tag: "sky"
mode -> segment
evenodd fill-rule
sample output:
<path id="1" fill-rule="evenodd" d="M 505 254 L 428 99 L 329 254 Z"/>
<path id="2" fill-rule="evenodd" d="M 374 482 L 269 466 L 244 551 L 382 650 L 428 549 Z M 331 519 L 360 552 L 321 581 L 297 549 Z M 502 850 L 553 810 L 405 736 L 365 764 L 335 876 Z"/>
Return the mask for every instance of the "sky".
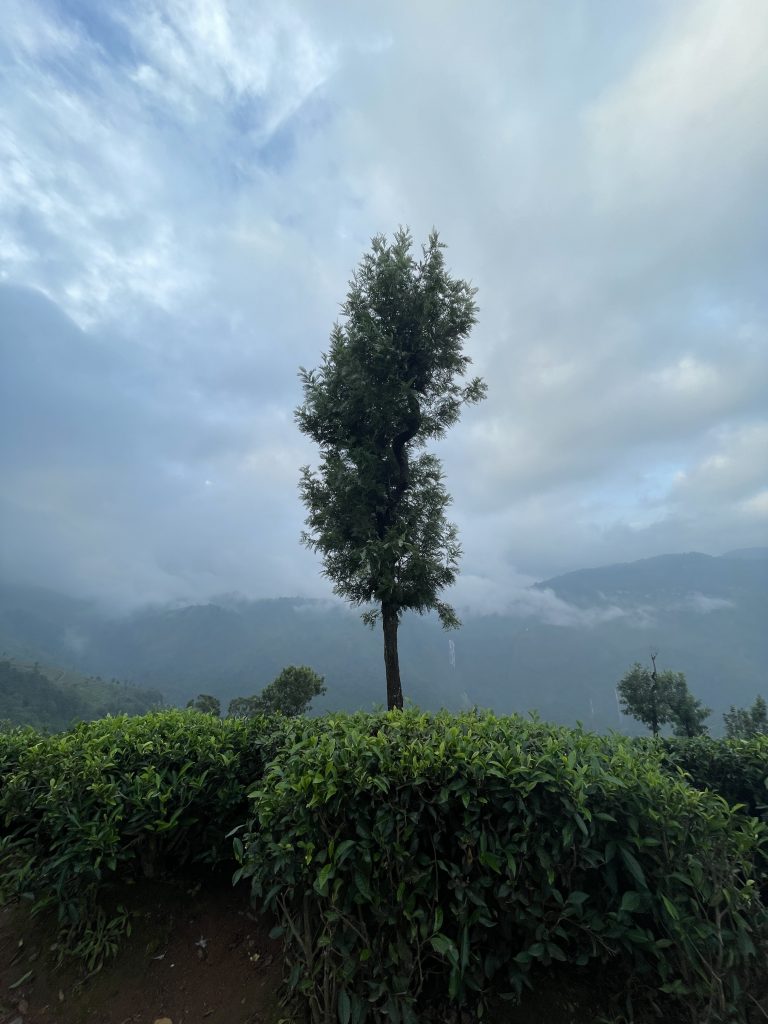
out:
<path id="1" fill-rule="evenodd" d="M 219 594 L 325 596 L 330 592 L 315 556 L 300 545 L 299 467 L 317 456 L 292 419 L 301 395 L 297 367 L 318 365 L 354 269 L 374 235 L 408 224 L 418 244 L 438 228 L 452 272 L 476 285 L 480 315 L 466 349 L 490 390 L 438 446 L 465 554 L 454 598 L 463 608 L 494 609 L 516 601 L 523 584 L 571 569 L 694 549 L 712 554 L 768 542 L 768 11 L 763 0 L 701 0 L 616 4 L 579 0 L 564 5 L 530 0 L 263 3 L 241 0 L 4 0 L 0 56 L 0 575 L 128 606 L 149 601 L 198 601 Z"/>

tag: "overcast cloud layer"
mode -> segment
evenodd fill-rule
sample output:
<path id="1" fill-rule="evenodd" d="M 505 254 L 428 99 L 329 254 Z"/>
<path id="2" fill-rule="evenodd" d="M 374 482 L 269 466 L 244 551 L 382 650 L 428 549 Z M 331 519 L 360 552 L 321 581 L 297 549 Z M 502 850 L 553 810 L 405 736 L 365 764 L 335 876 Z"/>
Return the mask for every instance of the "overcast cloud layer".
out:
<path id="1" fill-rule="evenodd" d="M 0 570 L 5 577 L 118 600 L 197 599 L 230 590 L 253 596 L 328 593 L 313 557 L 299 546 L 298 467 L 314 456 L 293 424 L 298 365 L 317 365 L 352 270 L 374 234 L 408 223 L 418 241 L 437 225 L 454 271 L 477 284 L 481 317 L 468 348 L 490 391 L 440 448 L 465 549 L 459 601 L 489 608 L 510 599 L 523 580 L 577 567 L 692 549 L 714 553 L 768 539 L 768 200 L 768 11 L 763 0 L 730 0 L 635 4 L 510 2 L 264 3 L 215 0 L 5 0 L 0 49 L 0 455 L 2 459 Z"/>

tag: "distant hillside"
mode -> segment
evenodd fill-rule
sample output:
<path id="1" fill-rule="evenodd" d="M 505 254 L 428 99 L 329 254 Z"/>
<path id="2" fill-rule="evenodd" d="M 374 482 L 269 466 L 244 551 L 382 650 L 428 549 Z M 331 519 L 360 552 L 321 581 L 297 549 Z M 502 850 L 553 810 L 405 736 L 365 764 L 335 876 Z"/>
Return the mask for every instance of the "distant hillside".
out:
<path id="1" fill-rule="evenodd" d="M 0 659 L 0 722 L 16 725 L 31 725 L 37 728 L 58 731 L 78 721 L 90 720 L 120 713 L 140 714 L 161 703 L 162 695 L 158 692 L 95 678 L 88 678 L 76 672 L 44 668 L 38 665 L 27 665 Z"/>
<path id="2" fill-rule="evenodd" d="M 401 664 L 406 696 L 425 708 L 481 705 L 503 712 L 537 709 L 545 718 L 568 722 L 580 720 L 597 728 L 635 728 L 618 714 L 615 692 L 617 680 L 634 661 L 648 662 L 650 651 L 658 651 L 659 667 L 685 671 L 693 692 L 716 710 L 712 726 L 721 727 L 720 713 L 733 704 L 750 705 L 758 691 L 768 695 L 768 630 L 764 627 L 768 602 L 768 565 L 763 548 L 716 557 L 701 554 L 667 555 L 632 563 L 568 573 L 512 595 L 508 608 L 494 615 L 465 615 L 462 629 L 447 635 L 433 618 L 406 615 L 401 628 Z M 357 614 L 335 603 L 293 598 L 254 601 L 230 599 L 182 608 L 145 608 L 122 618 L 108 617 L 91 604 L 52 594 L 0 587 L 0 653 L 70 666 L 84 673 L 118 677 L 161 690 L 169 701 L 180 704 L 202 691 L 227 700 L 258 691 L 287 664 L 308 664 L 326 676 L 328 691 L 318 708 L 368 708 L 384 700 L 381 637 L 363 626 Z"/>
<path id="3" fill-rule="evenodd" d="M 698 553 L 659 556 L 629 563 L 575 571 L 535 585 L 538 590 L 549 589 L 566 601 L 591 606 L 615 603 L 622 607 L 649 608 L 656 611 L 685 608 L 706 607 L 707 601 L 745 603 L 764 598 L 768 590 L 768 549 L 757 548 L 731 552 L 718 558 Z"/>

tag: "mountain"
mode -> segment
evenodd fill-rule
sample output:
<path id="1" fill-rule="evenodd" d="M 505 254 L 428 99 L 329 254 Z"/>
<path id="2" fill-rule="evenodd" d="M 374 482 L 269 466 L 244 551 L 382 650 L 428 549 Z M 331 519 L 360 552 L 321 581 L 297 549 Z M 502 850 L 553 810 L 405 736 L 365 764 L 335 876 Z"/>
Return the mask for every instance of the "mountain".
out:
<path id="1" fill-rule="evenodd" d="M 483 705 L 502 712 L 536 710 L 545 718 L 567 722 L 578 720 L 596 728 L 635 728 L 618 714 L 615 683 L 635 660 L 647 663 L 651 652 L 658 652 L 658 667 L 684 671 L 692 691 L 714 709 L 712 728 L 719 729 L 721 712 L 733 704 L 750 705 L 758 691 L 767 694 L 768 632 L 765 628 L 768 587 L 766 549 L 752 549 L 715 557 L 698 553 L 672 555 L 567 573 L 513 594 L 507 607 L 492 615 L 466 615 L 462 629 L 447 635 L 433 617 L 406 616 L 401 627 L 400 656 L 406 695 L 423 707 Z M 0 589 L 0 652 L 72 667 L 82 672 L 122 678 L 161 690 L 169 701 L 181 704 L 201 691 L 216 695 L 225 703 L 234 696 L 256 693 L 287 664 L 308 664 L 326 677 L 328 692 L 317 708 L 368 708 L 384 700 L 381 636 L 362 625 L 357 614 L 336 603 L 293 598 L 254 601 L 230 598 L 184 607 L 146 607 L 123 617 L 109 616 L 91 603 L 44 592 L 6 586 Z"/>
<path id="2" fill-rule="evenodd" d="M 724 554 L 723 558 L 755 560 L 759 560 L 764 561 L 768 560 L 768 548 L 754 547 L 750 548 L 743 548 L 730 551 Z"/>
<path id="3" fill-rule="evenodd" d="M 575 571 L 534 585 L 539 590 L 551 590 L 564 600 L 581 605 L 593 606 L 613 602 L 622 607 L 640 608 L 647 605 L 651 610 L 699 606 L 704 609 L 700 598 L 734 603 L 764 596 L 768 585 L 768 549 L 757 548 L 735 551 L 719 557 L 696 553 L 659 556 L 629 563 Z"/>

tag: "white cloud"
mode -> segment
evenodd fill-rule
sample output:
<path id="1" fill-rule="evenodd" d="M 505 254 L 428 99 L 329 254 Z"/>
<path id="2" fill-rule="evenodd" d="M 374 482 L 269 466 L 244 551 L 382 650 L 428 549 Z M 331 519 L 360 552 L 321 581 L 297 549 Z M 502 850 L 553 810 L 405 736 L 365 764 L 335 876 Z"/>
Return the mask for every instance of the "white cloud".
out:
<path id="1" fill-rule="evenodd" d="M 735 213 L 748 199 L 742 189 L 768 157 L 768 138 L 754 127 L 764 118 L 768 73 L 764 56 L 768 40 L 768 20 L 762 0 L 706 1 L 672 6 L 656 40 L 622 82 L 599 100 L 586 116 L 593 148 L 593 177 L 596 199 L 624 219 L 628 213 L 644 216 L 671 214 L 674 225 L 681 208 L 696 207 L 702 215 L 690 226 L 697 234 L 709 230 L 713 221 Z M 701 210 L 701 199 L 707 200 L 707 210 Z M 664 237 L 671 227 L 664 223 Z"/>
<path id="2" fill-rule="evenodd" d="M 724 500 L 736 501 L 741 498 L 748 498 L 768 481 L 768 423 L 756 422 L 745 426 L 718 431 L 713 439 L 713 449 L 703 456 L 698 463 L 679 473 L 675 481 L 673 493 L 677 500 L 683 501 L 690 505 L 705 505 Z"/>
<path id="3" fill-rule="evenodd" d="M 696 400 L 700 400 L 708 394 L 717 390 L 719 382 L 717 369 L 710 364 L 702 363 L 692 356 L 687 355 L 678 359 L 676 363 L 661 370 L 651 376 L 651 384 L 659 387 L 664 391 L 670 392 L 675 396 L 693 396 Z"/>
<path id="4" fill-rule="evenodd" d="M 730 599 L 708 596 L 697 592 L 693 592 L 688 595 L 683 607 L 688 607 L 703 614 L 735 607 L 734 602 Z"/>
<path id="5" fill-rule="evenodd" d="M 49 8 L 45 8 L 35 0 L 7 0 L 4 9 L 4 30 L 5 42 L 13 54 L 22 61 L 31 61 L 76 52 L 80 46 L 81 38 L 76 30 L 57 17 Z"/>
<path id="6" fill-rule="evenodd" d="M 334 66 L 334 51 L 319 44 L 296 11 L 287 5 L 279 7 L 265 3 L 241 5 L 215 0 L 195 0 L 191 4 L 171 0 L 161 8 L 154 4 L 140 2 L 123 11 L 121 20 L 145 59 L 132 74 L 135 81 L 151 91 L 177 115 L 180 110 L 186 117 L 201 118 L 205 112 L 205 101 L 213 100 L 223 108 L 243 100 L 260 99 L 265 106 L 262 110 L 250 112 L 252 120 L 247 129 L 263 142 L 325 81 Z"/>
<path id="7" fill-rule="evenodd" d="M 757 493 L 742 502 L 740 508 L 749 516 L 761 520 L 768 531 L 768 488 L 764 488 Z"/>

